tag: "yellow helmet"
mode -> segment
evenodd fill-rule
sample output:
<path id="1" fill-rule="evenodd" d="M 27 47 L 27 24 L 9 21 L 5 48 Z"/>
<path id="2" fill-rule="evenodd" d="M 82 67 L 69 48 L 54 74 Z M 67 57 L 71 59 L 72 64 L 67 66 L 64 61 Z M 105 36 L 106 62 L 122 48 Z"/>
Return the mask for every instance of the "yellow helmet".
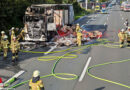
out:
<path id="1" fill-rule="evenodd" d="M 16 28 L 12 27 L 11 30 L 14 30 Z"/>
<path id="2" fill-rule="evenodd" d="M 77 23 L 77 26 L 79 26 L 79 23 Z"/>
<path id="3" fill-rule="evenodd" d="M 124 32 L 125 30 L 126 29 L 121 29 L 121 32 Z"/>
<path id="4" fill-rule="evenodd" d="M 35 70 L 33 73 L 33 77 L 37 77 L 40 76 L 40 71 L 39 70 Z"/>
<path id="5" fill-rule="evenodd" d="M 4 39 L 7 39 L 9 37 L 6 35 L 5 34 Z"/>
<path id="6" fill-rule="evenodd" d="M 1 30 L 1 34 L 4 34 L 6 32 L 2 31 Z"/>

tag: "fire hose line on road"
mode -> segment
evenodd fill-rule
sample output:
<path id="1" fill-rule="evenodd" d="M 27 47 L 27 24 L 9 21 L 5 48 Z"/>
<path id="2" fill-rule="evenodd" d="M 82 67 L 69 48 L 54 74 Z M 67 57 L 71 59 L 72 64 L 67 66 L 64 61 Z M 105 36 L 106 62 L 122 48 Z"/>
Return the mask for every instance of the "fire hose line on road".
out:
<path id="1" fill-rule="evenodd" d="M 46 78 L 52 76 L 53 76 L 59 79 L 66 80 L 74 80 L 78 78 L 78 75 L 74 74 L 66 73 L 55 73 L 55 69 L 60 60 L 64 59 L 62 58 L 73 59 L 78 57 L 78 56 L 74 54 L 70 54 L 72 53 L 84 50 L 85 49 L 92 46 L 103 46 L 111 48 L 119 48 L 119 45 L 105 44 L 110 42 L 112 42 L 107 40 L 107 39 L 101 39 L 97 41 L 101 42 L 102 43 L 97 43 L 84 46 L 80 47 L 76 47 L 70 48 L 63 50 L 59 51 L 49 52 L 50 53 L 58 53 L 68 51 L 73 49 L 77 49 L 69 52 L 68 52 L 61 56 L 51 56 L 47 57 L 49 56 L 38 57 L 38 60 L 41 61 L 47 61 L 56 60 L 56 61 L 53 66 L 51 73 L 52 74 L 41 76 L 41 78 Z M 97 67 L 106 65 L 111 64 L 123 63 L 124 62 L 130 61 L 130 59 L 125 60 L 119 61 L 109 62 L 105 63 L 92 66 L 87 69 L 87 74 L 92 77 L 96 79 L 108 82 L 114 84 L 128 88 L 130 88 L 130 86 L 120 83 L 105 79 L 98 77 L 94 75 L 89 72 L 92 68 L 96 68 Z M 19 86 L 29 82 L 29 80 L 22 82 L 11 87 L 12 88 L 14 88 L 19 87 Z M 47 52 L 43 52 L 27 51 L 22 51 L 20 52 L 31 53 L 45 53 Z M 73 78 L 65 78 L 60 76 L 69 76 Z"/>

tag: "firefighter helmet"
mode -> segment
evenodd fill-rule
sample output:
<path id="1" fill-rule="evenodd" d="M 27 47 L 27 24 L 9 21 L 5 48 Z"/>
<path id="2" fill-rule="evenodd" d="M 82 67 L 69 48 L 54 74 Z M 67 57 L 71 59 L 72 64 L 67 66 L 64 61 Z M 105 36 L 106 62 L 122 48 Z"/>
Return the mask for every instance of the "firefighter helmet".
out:
<path id="1" fill-rule="evenodd" d="M 1 34 L 4 34 L 6 32 L 2 31 L 1 30 Z"/>
<path id="2" fill-rule="evenodd" d="M 121 28 L 121 32 L 124 32 L 126 30 L 122 29 Z"/>
<path id="3" fill-rule="evenodd" d="M 33 73 L 33 77 L 37 77 L 40 76 L 40 71 L 39 70 L 35 70 Z"/>

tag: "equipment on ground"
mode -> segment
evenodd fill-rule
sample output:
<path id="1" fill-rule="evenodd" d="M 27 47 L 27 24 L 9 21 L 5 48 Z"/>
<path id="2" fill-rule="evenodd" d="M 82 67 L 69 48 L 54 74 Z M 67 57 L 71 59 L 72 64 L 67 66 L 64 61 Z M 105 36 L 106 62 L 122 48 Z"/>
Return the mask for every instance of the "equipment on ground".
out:
<path id="1" fill-rule="evenodd" d="M 59 30 L 65 25 L 72 25 L 72 24 L 74 20 L 74 14 L 73 5 L 71 4 L 33 4 L 26 9 L 24 19 L 24 30 L 23 28 L 18 36 L 19 41 L 21 39 L 19 38 L 24 38 L 24 42 L 20 42 L 21 46 L 23 46 L 22 48 L 30 50 L 29 48 L 33 49 L 32 48 L 32 47 L 36 48 L 38 46 L 43 45 L 43 46 L 46 44 L 44 43 L 49 41 L 57 35 L 58 35 L 58 30 Z"/>
<path id="2" fill-rule="evenodd" d="M 25 41 L 35 41 L 33 42 L 40 41 L 48 41 L 52 38 L 54 37 L 54 36 L 57 32 L 59 26 L 70 25 L 71 25 L 74 20 L 74 13 L 72 4 L 34 4 L 27 8 L 27 9 L 25 13 L 24 19 L 25 29 L 26 30 L 24 30 L 26 34 L 25 35 Z"/>

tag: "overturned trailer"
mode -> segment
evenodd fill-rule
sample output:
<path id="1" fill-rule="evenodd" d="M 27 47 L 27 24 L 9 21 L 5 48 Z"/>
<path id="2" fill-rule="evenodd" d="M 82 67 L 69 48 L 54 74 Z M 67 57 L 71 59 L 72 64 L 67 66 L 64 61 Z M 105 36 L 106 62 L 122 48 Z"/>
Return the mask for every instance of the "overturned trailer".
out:
<path id="1" fill-rule="evenodd" d="M 55 36 L 56 33 L 57 35 L 57 29 L 58 31 L 59 27 L 66 25 L 71 25 L 74 20 L 74 12 L 72 4 L 35 4 L 30 6 L 26 9 L 24 19 L 25 29 L 24 27 L 25 33 L 25 41 L 33 42 L 37 42 L 37 41 L 41 42 L 41 41 L 43 42 L 48 41 Z"/>

